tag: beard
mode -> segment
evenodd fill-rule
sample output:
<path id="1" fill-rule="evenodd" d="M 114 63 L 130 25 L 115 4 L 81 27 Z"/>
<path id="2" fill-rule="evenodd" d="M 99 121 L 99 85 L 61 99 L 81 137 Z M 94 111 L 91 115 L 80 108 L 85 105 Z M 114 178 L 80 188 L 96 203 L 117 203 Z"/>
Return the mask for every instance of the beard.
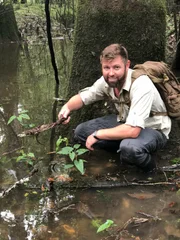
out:
<path id="1" fill-rule="evenodd" d="M 116 88 L 121 89 L 125 82 L 126 76 L 126 70 L 123 75 L 123 76 L 116 78 L 118 77 L 111 78 L 107 76 L 105 77 L 104 78 L 106 82 L 109 86 L 109 87 L 114 88 Z"/>

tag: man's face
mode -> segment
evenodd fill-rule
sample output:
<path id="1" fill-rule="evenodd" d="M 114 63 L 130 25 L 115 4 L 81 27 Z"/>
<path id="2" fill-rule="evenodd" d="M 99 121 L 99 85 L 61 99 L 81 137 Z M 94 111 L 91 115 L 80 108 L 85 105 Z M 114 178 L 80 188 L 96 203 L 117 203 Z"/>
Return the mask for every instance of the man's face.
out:
<path id="1" fill-rule="evenodd" d="M 126 65 L 121 57 L 122 56 L 117 56 L 117 57 L 111 60 L 104 59 L 103 58 L 101 62 L 102 66 L 102 73 L 105 80 L 108 84 L 110 87 L 114 88 L 118 88 L 124 84 L 129 66 L 130 65 L 130 61 L 128 60 Z"/>

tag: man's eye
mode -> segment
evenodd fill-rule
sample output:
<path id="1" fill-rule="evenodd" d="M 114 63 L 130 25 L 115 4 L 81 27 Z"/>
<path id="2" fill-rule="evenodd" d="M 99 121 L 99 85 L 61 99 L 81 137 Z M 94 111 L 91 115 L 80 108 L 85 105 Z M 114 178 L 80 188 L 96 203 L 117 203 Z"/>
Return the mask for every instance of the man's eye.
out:
<path id="1" fill-rule="evenodd" d="M 105 65 L 104 70 L 109 70 L 109 67 L 106 67 Z"/>
<path id="2" fill-rule="evenodd" d="M 120 66 L 115 66 L 114 68 L 115 70 L 119 70 L 120 68 Z"/>

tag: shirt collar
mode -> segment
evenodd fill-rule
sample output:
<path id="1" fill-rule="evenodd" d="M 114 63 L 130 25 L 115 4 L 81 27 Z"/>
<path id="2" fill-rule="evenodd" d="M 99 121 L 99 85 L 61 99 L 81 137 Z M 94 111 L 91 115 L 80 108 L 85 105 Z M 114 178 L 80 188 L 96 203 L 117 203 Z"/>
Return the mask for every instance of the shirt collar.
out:
<path id="1" fill-rule="evenodd" d="M 132 83 L 131 78 L 132 72 L 133 70 L 132 69 L 128 69 L 128 73 L 126 79 L 126 80 L 122 89 L 128 91 L 129 92 L 130 91 L 131 83 Z"/>

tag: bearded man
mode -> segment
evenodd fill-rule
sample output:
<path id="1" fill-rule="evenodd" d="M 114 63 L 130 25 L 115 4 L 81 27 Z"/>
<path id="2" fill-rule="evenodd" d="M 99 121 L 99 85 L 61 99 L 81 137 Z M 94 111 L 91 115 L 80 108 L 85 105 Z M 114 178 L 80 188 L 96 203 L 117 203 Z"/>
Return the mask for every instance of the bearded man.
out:
<path id="1" fill-rule="evenodd" d="M 74 96 L 63 106 L 58 115 L 59 119 L 63 117 L 68 119 L 63 123 L 67 123 L 71 120 L 69 115 L 71 111 L 80 109 L 84 105 L 92 104 L 97 101 L 102 100 L 108 97 L 114 104 L 118 112 L 118 115 L 113 114 L 91 120 L 80 124 L 75 130 L 75 137 L 90 150 L 94 150 L 94 148 L 99 148 L 111 151 L 115 151 L 119 153 L 121 162 L 135 165 L 146 172 L 154 170 L 156 166 L 153 155 L 156 151 L 164 147 L 167 141 L 171 128 L 171 119 L 166 115 L 158 115 L 151 116 L 151 112 L 166 112 L 166 107 L 159 93 L 154 85 L 147 75 L 143 75 L 139 77 L 132 83 L 131 79 L 133 71 L 130 67 L 130 62 L 126 48 L 121 44 L 111 44 L 102 51 L 100 58 L 102 69 L 102 77 L 97 80 L 92 86 L 84 89 Z"/>

